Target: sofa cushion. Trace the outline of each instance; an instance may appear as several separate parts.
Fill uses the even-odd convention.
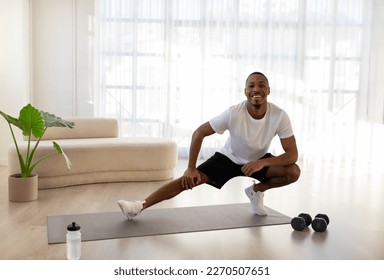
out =
[[[77,185],[93,183],[129,181],[156,181],[169,179],[173,177],[173,170],[177,161],[177,147],[176,142],[160,138],[138,138],[121,137],[117,138],[95,138],[73,139],[62,139],[57,141],[72,163],[72,168],[67,171],[65,159],[62,156],[57,154],[43,161],[33,171],[39,175],[39,189],[53,188],[73,185]],[[19,173],[19,164],[15,148],[11,147],[9,150],[8,161],[8,166],[10,174]],[[35,155],[36,160],[49,153],[54,151],[52,141],[48,140],[40,141],[39,147]],[[19,148],[22,153],[25,153],[27,148],[27,142],[22,141]]]
[[[119,136],[119,131],[118,122],[116,119],[108,118],[62,118],[68,121],[75,122],[75,127],[71,129],[70,128],[54,127],[49,127],[43,135],[42,140],[74,139],[89,138],[115,138]]]

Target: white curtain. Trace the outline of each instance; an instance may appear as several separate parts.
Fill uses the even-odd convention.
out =
[[[348,150],[355,148],[359,140],[355,138],[358,120],[366,118],[367,107],[360,107],[369,87],[366,72],[370,48],[372,1],[368,0],[99,0],[98,5],[100,90],[99,101],[100,116],[119,118],[123,136],[155,136],[177,140],[181,155],[187,155],[191,134],[199,125],[220,113],[229,106],[244,100],[243,90],[246,77],[253,71],[261,71],[268,76],[271,88],[270,101],[284,108],[290,115],[302,156],[317,154],[338,153],[348,157]],[[216,135],[205,139],[202,156],[208,156],[223,143],[225,136]],[[362,128],[373,133],[371,122],[371,126]],[[272,149],[279,149],[277,144]]]

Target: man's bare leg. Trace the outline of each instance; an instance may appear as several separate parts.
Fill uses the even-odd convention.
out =
[[[145,200],[145,202],[143,206],[143,210],[152,206],[162,201],[170,199],[178,195],[182,192],[188,189],[182,186],[182,179],[181,177],[179,178],[171,181],[167,183],[148,196]],[[204,174],[200,172],[201,181],[195,187],[204,183],[208,182],[208,177]]]
[[[300,168],[295,164],[283,167],[277,166],[273,166],[269,168],[266,175],[269,179],[268,182],[255,184],[253,188],[255,192],[263,192],[269,189],[274,188],[285,186],[297,181],[300,175]]]
[[[187,188],[183,187],[182,182],[182,177],[171,181],[162,186],[147,197],[143,200],[133,201],[129,201],[119,200],[118,204],[123,213],[130,219],[131,219],[137,215],[143,210],[163,201],[170,199],[178,195],[182,192],[186,190],[192,188]],[[200,173],[201,181],[195,187],[204,183],[208,182],[208,177],[204,174]]]

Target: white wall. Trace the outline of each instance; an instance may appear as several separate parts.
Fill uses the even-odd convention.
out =
[[[32,3],[31,39],[32,47],[32,52],[33,98],[33,104],[39,109],[59,115],[71,116],[73,113],[74,84],[73,67],[73,29],[74,17],[72,11],[72,1],[52,0],[34,0]]]
[[[371,19],[370,26],[370,33],[363,34],[363,48],[369,49],[362,61],[361,80],[361,86],[359,95],[357,97],[357,101],[356,112],[359,119],[366,122],[384,124],[384,96],[383,92],[384,88],[384,80],[381,75],[384,71],[384,38],[382,35],[382,31],[384,24],[384,19],[383,15],[384,11],[384,1],[380,0],[372,0],[372,8],[365,11]]]
[[[30,98],[30,83],[29,60],[29,0],[0,0],[0,96],[0,110],[17,118],[20,109],[23,105],[28,103]],[[0,116],[0,165],[6,165],[7,151],[8,146],[12,144],[12,138],[6,121]]]
[[[76,5],[76,64],[76,116],[86,117],[96,115],[96,109],[94,108],[95,82],[95,65],[94,61],[96,40],[95,37],[95,0],[77,0]]]
[[[380,0],[374,0],[374,7],[372,10],[373,15],[370,54],[371,54],[370,61],[369,77],[368,106],[368,120],[382,124],[384,121],[384,92],[383,94],[384,86],[384,81],[383,77],[384,69],[384,40],[383,33],[384,19],[383,15],[384,11],[384,2]]]
[[[32,6],[32,38],[33,60],[33,104],[42,110],[48,111],[62,117],[69,116],[93,116],[93,37],[94,0],[34,0]]]
[[[94,42],[94,0],[0,0],[0,110],[17,118],[20,108],[30,102],[38,108],[62,117],[83,116],[94,116],[93,100],[94,92],[93,48]],[[12,144],[12,140],[7,123],[1,117],[0,122],[0,165],[7,165],[7,147]]]

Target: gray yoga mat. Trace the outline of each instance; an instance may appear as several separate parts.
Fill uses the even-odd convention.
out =
[[[48,244],[62,243],[66,243],[66,226],[74,221],[81,225],[82,241],[87,241],[145,236],[169,234],[193,232],[218,230],[238,228],[285,224],[290,223],[291,218],[280,213],[268,207],[268,216],[258,216],[252,213],[249,202],[248,203],[233,204],[206,206],[159,209],[148,209],[143,212],[132,220],[128,220],[122,212],[112,212],[81,214],[50,216],[47,217]]]

